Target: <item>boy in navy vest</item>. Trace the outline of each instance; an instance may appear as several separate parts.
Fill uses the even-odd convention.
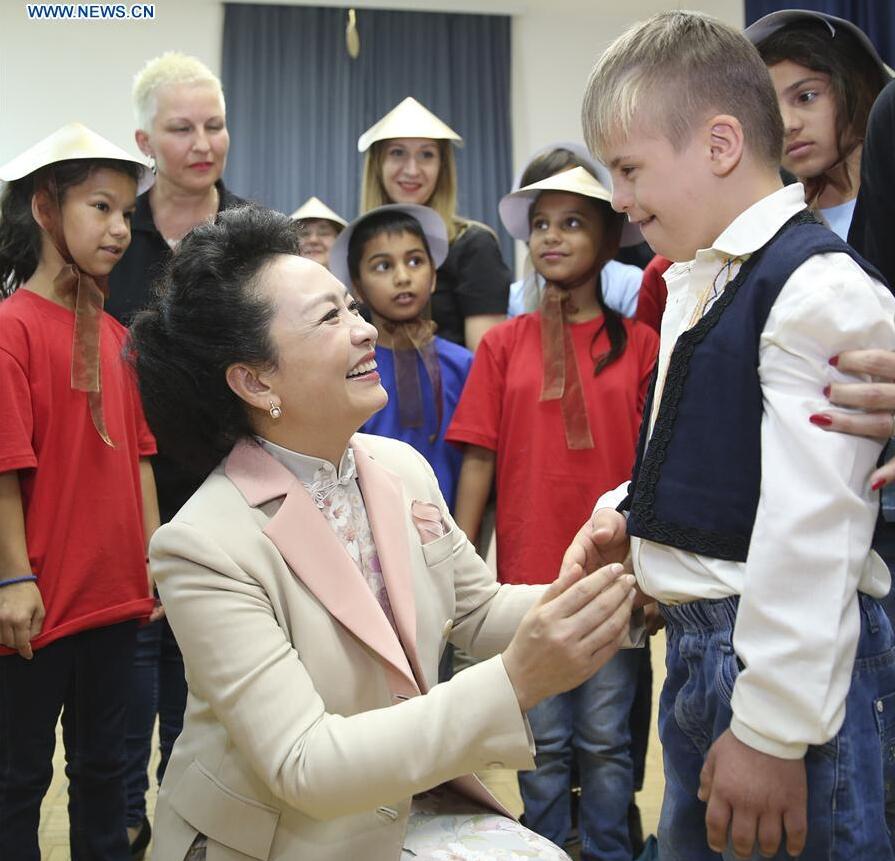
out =
[[[805,209],[802,185],[782,186],[778,173],[784,130],[771,80],[756,51],[740,33],[704,15],[671,11],[634,27],[609,47],[591,74],[582,111],[588,145],[612,168],[615,207],[637,223],[655,252],[677,261],[665,275],[669,293],[653,390],[645,408],[639,455],[631,484],[603,496],[566,554],[565,566],[578,561],[588,570],[630,556],[640,589],[659,602],[668,630],[667,678],[658,715],[667,783],[658,835],[662,861],[800,855],[804,859],[894,859],[891,830],[895,822],[895,658],[892,630],[877,601],[889,590],[889,573],[870,547],[879,501],[867,480],[881,451],[880,441],[823,432],[807,420],[825,407],[824,388],[846,378],[827,359],[846,349],[895,348],[895,301],[875,271]],[[821,107],[830,90],[821,75],[794,94]]]

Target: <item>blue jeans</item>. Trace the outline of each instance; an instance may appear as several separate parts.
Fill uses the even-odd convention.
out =
[[[130,672],[137,622],[126,622],[70,635],[36,650],[30,662],[16,655],[0,657],[0,859],[8,861],[39,861],[38,832],[41,802],[51,782],[56,723],[61,710],[69,793],[70,848],[72,861],[130,861],[126,832],[123,778],[126,682]]]
[[[891,830],[895,824],[895,636],[879,601],[860,595],[861,630],[843,726],[837,736],[824,745],[809,748],[805,758],[808,786],[808,839],[801,861],[893,861],[895,854]],[[667,676],[660,700],[659,733],[663,748],[666,786],[658,832],[660,861],[714,861],[735,858],[731,849],[720,856],[707,848],[704,804],[697,799],[700,772],[711,743],[730,726],[730,699],[740,667],[732,643],[738,599],[711,600],[660,608],[667,621]],[[781,860],[789,857],[782,849],[775,857]]]
[[[165,618],[139,628],[137,635],[137,644],[129,683],[126,746],[126,767],[125,780],[128,826],[139,826],[146,815],[146,794],[149,784],[147,771],[151,752],[151,741],[156,714],[159,718],[159,736],[160,758],[156,776],[160,786],[174,743],[182,730],[187,691],[182,656],[167,619]]]
[[[582,861],[631,861],[632,856],[627,825],[627,810],[633,794],[633,769],[631,751],[630,714],[636,689],[640,657],[638,650],[622,650],[589,680],[574,690],[544,700],[527,713],[537,747],[536,770],[519,774],[527,826],[561,847],[567,841],[571,825],[571,779],[573,755],[577,762],[581,793],[578,828],[580,836]]]

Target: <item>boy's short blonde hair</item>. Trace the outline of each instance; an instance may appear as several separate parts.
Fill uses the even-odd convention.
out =
[[[595,65],[586,88],[581,116],[588,147],[599,156],[610,141],[630,136],[636,116],[651,130],[663,134],[678,151],[690,141],[695,125],[716,113],[729,114],[740,120],[747,146],[756,158],[770,166],[778,166],[782,153],[784,128],[776,96],[767,68],[752,43],[739,31],[705,14],[683,11],[663,12],[631,28],[612,43]]]
[[[135,75],[132,91],[132,98],[138,128],[149,132],[157,109],[157,92],[159,88],[170,85],[203,83],[211,85],[220,93],[222,106],[225,104],[221,82],[206,65],[196,58],[179,52],[167,52],[151,60]]]

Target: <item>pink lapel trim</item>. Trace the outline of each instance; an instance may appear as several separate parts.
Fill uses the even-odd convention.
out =
[[[416,639],[417,626],[414,589],[408,535],[409,501],[405,499],[400,478],[377,463],[355,435],[352,440],[360,488],[364,498],[368,517],[375,541],[392,610],[401,640],[421,691],[425,693],[428,688],[418,655]]]
[[[224,470],[226,475],[242,494],[250,506],[256,507],[276,498],[285,496],[296,479],[290,471],[278,461],[272,457],[257,443],[252,440],[242,439],[234,447],[225,461]]]
[[[395,633],[359,571],[299,481],[291,472],[254,442],[244,441],[236,445],[225,463],[225,473],[253,508],[284,495],[282,504],[263,530],[295,573],[332,615],[359,639],[389,663],[410,689],[404,695],[414,695],[420,691],[407,657]],[[377,539],[377,551],[382,552]],[[380,557],[384,568],[387,563]],[[391,590],[386,576],[387,589]],[[375,533],[372,516],[371,527]]]

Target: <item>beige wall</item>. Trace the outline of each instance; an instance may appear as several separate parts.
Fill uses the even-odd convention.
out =
[[[54,22],[26,20],[24,0],[0,0],[0,31],[3,35],[3,49],[0,53],[0,164],[66,121],[78,119],[134,151],[130,88],[133,73],[148,59],[165,50],[178,49],[195,55],[219,71],[224,6],[220,0],[155,0],[155,20],[140,22]],[[375,2],[356,0],[355,7],[381,7],[463,12],[484,12],[512,15],[512,108],[515,164],[519,166],[534,149],[556,139],[580,139],[579,107],[585,79],[598,53],[629,24],[671,5],[655,0],[446,0],[442,2],[399,0]],[[693,0],[685,6],[705,10],[737,26],[742,26],[742,0]],[[310,5],[345,5],[345,0],[295,0]]]
[[[181,50],[196,55],[217,71],[220,66],[223,6],[220,0],[155,0],[156,19],[150,22],[84,21],[56,22],[27,20],[24,0],[0,0],[0,31],[3,35],[3,46],[0,52],[0,164],[67,121],[78,120],[136,153],[133,135],[135,124],[130,104],[132,74],[147,60],[166,50]]]

